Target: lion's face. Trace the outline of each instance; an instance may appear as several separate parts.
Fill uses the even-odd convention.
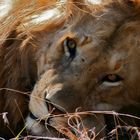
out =
[[[112,21],[108,20],[104,20],[104,17],[98,20],[94,17],[88,14],[83,14],[80,19],[66,25],[64,25],[55,31],[48,35],[48,34],[44,32],[37,35],[38,39],[37,41],[39,48],[36,55],[39,79],[31,95],[30,106],[29,106],[31,111],[36,117],[41,118],[51,113],[56,115],[67,112],[70,113],[75,112],[79,108],[83,111],[99,111],[112,110],[119,111],[123,107],[131,104],[135,105],[139,105],[140,79],[139,73],[140,69],[140,50],[139,52],[140,43],[139,39],[140,35],[140,20],[125,20],[119,25],[119,21],[115,21],[116,16]],[[53,125],[56,120],[54,116],[49,123]],[[66,123],[62,117],[63,124]]]

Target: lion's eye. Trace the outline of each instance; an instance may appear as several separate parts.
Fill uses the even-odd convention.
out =
[[[76,50],[77,44],[75,40],[71,38],[66,38],[63,43],[63,44],[65,48],[66,49],[67,49],[68,54],[69,52],[69,57],[72,58],[74,58],[76,54]]]
[[[104,78],[103,76],[102,82],[104,85],[109,86],[118,86],[123,79],[123,78],[116,74],[110,74],[106,75]]]

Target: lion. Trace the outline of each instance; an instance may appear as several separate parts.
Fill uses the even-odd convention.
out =
[[[140,56],[139,45],[139,28],[140,22],[139,15],[140,11],[139,10],[140,2],[136,0],[125,1],[104,1],[104,4],[97,6],[83,3],[80,1],[72,2],[67,5],[66,13],[67,17],[64,17],[60,23],[56,26],[52,24],[47,29],[51,29],[51,33],[43,34],[39,33],[38,38],[42,43],[42,49],[46,52],[39,51],[38,54],[39,57],[37,66],[39,69],[40,78],[34,88],[30,96],[29,109],[31,113],[27,119],[27,127],[33,134],[42,135],[49,135],[45,125],[43,125],[41,120],[45,120],[47,125],[55,127],[57,130],[62,131],[63,127],[68,127],[68,119],[57,114],[74,113],[79,107],[81,111],[86,111],[90,110],[95,111],[112,111],[112,110],[123,113],[138,114],[140,97],[139,94],[139,81],[140,83],[139,72],[140,66],[138,61]],[[84,125],[89,129],[96,125],[97,132],[99,132],[103,127],[106,120],[106,115],[97,114],[98,122],[95,117],[83,115],[82,117]],[[42,41],[42,38],[46,38],[46,40]]]
[[[139,0],[114,0],[104,1],[99,6],[83,0],[69,0],[66,2],[62,2],[62,6],[55,2],[51,3],[49,8],[60,6],[60,15],[40,24],[32,24],[30,17],[43,11],[44,7],[37,12],[35,8],[31,13],[30,10],[25,11],[19,10],[12,11],[12,16],[17,14],[19,18],[9,23],[9,20],[4,19],[6,23],[11,25],[7,30],[6,26],[1,34],[2,39],[0,53],[1,59],[0,66],[1,68],[0,77],[1,97],[0,112],[8,112],[9,126],[17,135],[23,127],[21,124],[18,129],[19,123],[24,124],[26,118],[25,126],[30,134],[44,136],[53,136],[59,132],[65,134],[66,128],[69,128],[68,121],[75,123],[75,120],[69,120],[68,115],[74,113],[90,111],[96,111],[96,116],[90,113],[81,113],[80,118],[85,128],[89,130],[95,126],[96,132],[100,134],[99,138],[104,136],[106,132],[100,132],[108,122],[108,117],[101,112],[114,110],[114,111],[139,115],[140,90],[139,85],[140,79],[139,74],[140,66],[139,61],[140,53],[139,49],[140,41],[139,43],[140,11],[140,4]],[[9,134],[4,127],[0,132],[4,136]]]

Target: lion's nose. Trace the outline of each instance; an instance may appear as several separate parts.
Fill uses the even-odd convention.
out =
[[[57,115],[62,114],[66,114],[66,110],[60,106],[56,104],[55,104],[50,101],[46,99],[46,105],[48,110],[51,115]]]
[[[83,100],[82,98],[82,94],[78,93],[74,88],[75,87],[70,86],[67,86],[63,84],[58,83],[60,84],[57,84],[46,87],[48,88],[45,90],[47,92],[45,98],[45,99],[51,101],[49,102],[53,103],[53,107],[54,105],[57,109],[61,110],[65,110],[70,113],[71,112],[75,112],[75,109],[81,107],[82,107]]]

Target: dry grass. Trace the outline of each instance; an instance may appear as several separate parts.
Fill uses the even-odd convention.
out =
[[[53,117],[63,117],[67,118],[68,122],[67,120],[68,127],[64,127],[62,126],[58,127],[54,127],[59,133],[63,134],[64,137],[56,137],[38,136],[29,135],[25,136],[22,136],[22,130],[23,132],[26,128],[24,127],[21,131],[16,137],[11,139],[12,140],[22,140],[20,139],[28,140],[32,140],[30,139],[37,140],[43,139],[46,140],[96,140],[96,138],[100,133],[102,131],[106,129],[106,126],[103,127],[101,131],[97,133],[95,130],[96,130],[96,127],[94,127],[90,129],[85,128],[84,124],[83,124],[81,116],[84,115],[91,115],[96,116],[96,114],[104,114],[113,115],[114,117],[114,121],[116,125],[115,129],[114,129],[110,132],[104,137],[100,140],[139,140],[140,138],[139,128],[137,127],[130,126],[120,118],[120,116],[124,116],[130,119],[135,119],[140,120],[140,118],[132,115],[127,114],[117,113],[113,111],[87,111],[85,112],[80,112],[64,114],[57,115],[53,115]],[[3,120],[7,123],[8,121],[6,116],[8,115],[7,112],[5,112],[1,114],[3,116]],[[118,120],[119,120],[126,124],[121,126],[121,125]],[[47,122],[46,124],[45,123],[47,129]],[[0,138],[1,139],[3,140],[3,138]]]
[[[140,118],[136,116],[128,114],[118,113],[114,111],[88,111],[80,112],[77,108],[76,112],[72,113],[63,114],[55,115],[49,114],[49,117],[62,117],[67,118],[67,127],[62,126],[61,124],[56,127],[55,126],[51,126],[59,132],[59,134],[63,134],[64,137],[55,137],[39,136],[35,136],[31,135],[23,136],[22,132],[25,131],[26,131],[26,126],[22,129],[16,137],[11,139],[12,140],[19,140],[21,139],[28,140],[32,139],[37,140],[41,139],[48,140],[96,140],[96,138],[100,133],[106,129],[106,126],[103,126],[101,130],[98,132],[94,131],[96,130],[96,127],[95,127],[88,129],[84,126],[83,121],[81,116],[86,115],[90,115],[95,117],[100,114],[103,115],[112,115],[114,119],[115,120],[113,120],[116,127],[103,138],[101,139],[103,140],[107,140],[107,138],[110,140],[125,140],[125,139],[127,136],[130,137],[130,140],[139,140],[140,138],[139,128],[134,126],[131,126],[124,121],[126,120],[121,119],[122,116],[127,118],[130,119],[140,120]],[[2,116],[4,122],[10,130],[8,118],[7,117],[8,113],[6,112],[4,112],[0,114],[0,116]],[[14,92],[15,92],[29,96],[28,92],[22,92],[17,90],[6,88],[1,88],[0,90],[8,90]],[[46,121],[45,126],[46,124],[46,132],[48,123],[47,125],[48,114],[42,118]],[[4,140],[4,138],[0,138],[0,140]],[[122,121],[124,125],[121,125]],[[42,119],[39,119],[39,123],[41,120]],[[28,134],[28,132],[25,133]],[[37,98],[39,97],[34,97]]]

